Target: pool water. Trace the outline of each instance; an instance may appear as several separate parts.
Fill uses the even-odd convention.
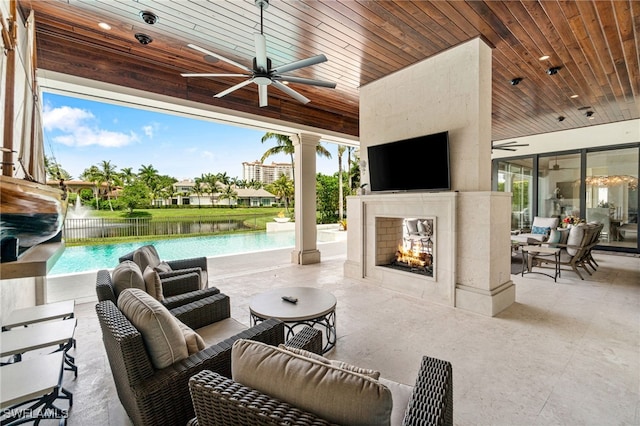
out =
[[[290,231],[270,233],[264,232],[201,237],[194,237],[165,240],[153,240],[107,245],[67,247],[48,275],[55,275],[114,268],[118,263],[119,257],[147,244],[153,244],[162,260],[174,260],[205,256],[205,257],[234,254],[291,247],[295,247],[295,231]]]

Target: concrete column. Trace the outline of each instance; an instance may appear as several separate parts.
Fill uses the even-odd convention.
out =
[[[320,262],[320,253],[317,249],[316,202],[316,149],[320,140],[320,136],[309,134],[299,134],[291,136],[295,149],[294,158],[295,193],[295,248],[291,256],[292,263],[301,264],[311,264]]]

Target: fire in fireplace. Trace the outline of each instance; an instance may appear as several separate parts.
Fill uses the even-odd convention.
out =
[[[434,277],[435,218],[406,218],[376,217],[376,259],[377,265],[408,272]]]
[[[407,249],[401,244],[396,252],[396,256],[388,266],[393,268],[415,273],[417,273],[429,276],[433,276],[433,255],[428,252],[413,248]]]

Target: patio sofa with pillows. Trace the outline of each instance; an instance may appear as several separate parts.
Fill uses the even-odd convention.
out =
[[[189,383],[196,416],[189,424],[193,426],[232,425],[236,426],[277,425],[323,425],[336,424],[357,426],[394,425],[453,425],[452,365],[448,362],[425,356],[422,360],[414,387],[380,378],[380,372],[364,369],[300,350],[283,346],[276,347],[248,340],[236,340],[231,351],[232,380],[212,371],[203,371],[193,376]]]
[[[541,243],[546,241],[550,234],[551,230],[555,230],[559,224],[559,219],[556,217],[543,217],[535,216],[530,231],[525,233],[521,233],[511,236],[511,240],[523,243]]]
[[[116,304],[109,300],[100,301],[96,306],[97,317],[102,330],[103,341],[119,399],[134,425],[184,425],[195,416],[188,386],[189,378],[203,370],[213,371],[225,377],[231,378],[231,347],[237,339],[247,339],[259,341],[269,345],[279,345],[284,343],[284,325],[280,320],[270,319],[248,328],[229,317],[229,298],[223,294],[217,294],[174,309],[170,311],[142,289],[132,288],[121,291]],[[286,343],[315,352],[321,352],[322,338],[320,331],[307,327]]]

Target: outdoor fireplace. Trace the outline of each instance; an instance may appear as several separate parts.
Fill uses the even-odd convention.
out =
[[[434,273],[435,218],[400,218],[378,217],[376,221],[376,247],[377,252],[376,259],[376,265],[412,273],[433,277]]]

